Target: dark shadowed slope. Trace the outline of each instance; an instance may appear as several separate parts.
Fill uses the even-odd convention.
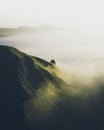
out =
[[[39,87],[44,87],[44,84],[47,84],[47,82],[51,82],[54,85],[58,87],[59,87],[59,80],[63,85],[64,83],[61,79],[57,78],[56,74],[54,73],[55,67],[51,64],[39,58],[34,57],[27,55],[12,47],[6,46],[0,46],[0,129],[5,130],[9,129],[18,130],[22,129],[25,127],[24,122],[24,116],[25,118],[24,111],[24,102],[31,99],[35,94],[37,89],[39,89]]]

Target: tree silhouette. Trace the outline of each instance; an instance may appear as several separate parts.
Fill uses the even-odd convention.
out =
[[[50,63],[54,65],[56,64],[56,62],[53,58],[51,61],[50,59]]]

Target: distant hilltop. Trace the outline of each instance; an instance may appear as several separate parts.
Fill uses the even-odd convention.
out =
[[[35,30],[33,31],[37,30],[35,31],[41,31],[54,30],[63,30],[61,29],[63,28],[59,27],[53,25],[43,24],[45,25],[35,26],[37,27],[25,26],[19,26],[18,29],[21,30]]]
[[[17,34],[26,31],[24,32],[29,31],[52,31],[63,30],[63,28],[52,25],[44,24],[45,25],[35,26],[37,27],[32,26],[34,27],[30,26],[20,26],[16,28],[0,28],[0,37],[5,37]]]

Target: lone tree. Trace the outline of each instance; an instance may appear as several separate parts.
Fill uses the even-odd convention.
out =
[[[50,59],[50,63],[53,65],[56,65],[56,61],[53,59],[51,61]]]

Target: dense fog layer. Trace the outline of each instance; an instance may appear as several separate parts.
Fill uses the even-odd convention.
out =
[[[72,71],[72,68],[76,69],[82,71],[88,70],[94,71],[98,69],[101,71],[102,71],[103,66],[104,62],[103,57],[104,59],[104,42],[103,31],[96,29],[96,28],[91,30],[91,29],[78,29],[73,28],[73,29],[66,30],[50,31],[30,31],[18,34],[13,36],[1,38],[0,40],[0,44],[13,46],[27,53],[35,56],[40,57],[49,61],[49,60],[53,58],[55,59],[58,66],[64,66],[65,69],[66,67],[67,66],[70,70],[70,67]],[[80,69],[81,66],[81,70]]]

